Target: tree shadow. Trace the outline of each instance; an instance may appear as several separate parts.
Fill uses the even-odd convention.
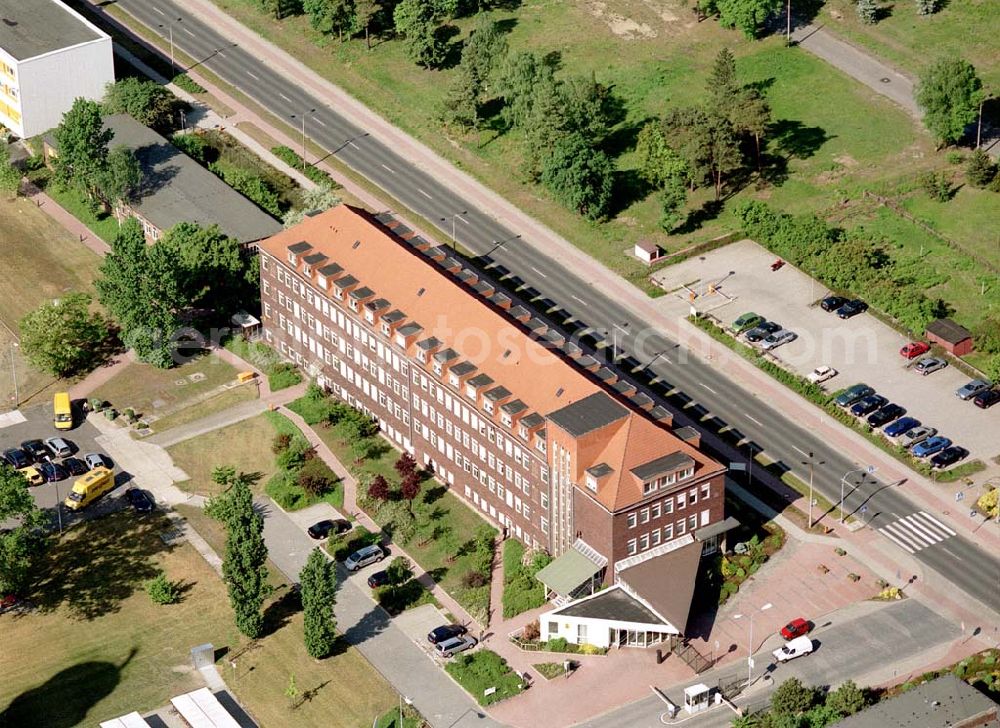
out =
[[[633,204],[646,198],[652,190],[649,184],[642,178],[637,169],[617,170],[613,173],[613,191],[607,217],[613,218]]]
[[[708,222],[716,219],[722,212],[724,205],[723,200],[708,200],[702,204],[700,208],[689,212],[685,220],[673,230],[673,234],[687,234],[695,231],[699,229]]]
[[[783,119],[775,122],[769,126],[768,137],[778,149],[790,157],[805,159],[812,156],[828,141],[833,138],[823,128],[807,126],[796,120]]]
[[[877,23],[887,19],[891,17],[894,9],[894,4],[890,4],[890,5],[879,7],[876,10],[875,18]]]
[[[102,661],[81,662],[64,669],[52,676],[42,684],[15,697],[0,715],[0,725],[19,726],[44,726],[48,728],[68,728],[85,723],[90,710],[99,702],[113,692],[120,683],[121,673],[138,651],[134,646],[120,665]]]
[[[121,602],[142,588],[143,583],[161,573],[155,557],[173,550],[161,537],[177,528],[170,520],[161,515],[137,520],[129,513],[116,513],[100,519],[82,522],[61,537],[54,536],[31,591],[31,597],[41,612],[51,612],[64,605],[72,618],[88,621],[119,610]],[[122,500],[105,498],[104,503]]]
[[[289,623],[293,616],[302,609],[301,594],[299,588],[290,588],[278,597],[272,600],[265,608],[263,614],[263,636],[268,636],[273,634]]]
[[[635,148],[638,135],[642,128],[647,123],[647,119],[637,120],[633,122],[625,123],[623,118],[626,112],[623,101],[620,97],[612,95],[606,105],[613,124],[617,125],[608,135],[601,145],[608,155],[612,157],[617,157],[626,152]]]
[[[554,73],[560,71],[563,67],[562,53],[558,50],[553,50],[543,55],[541,60],[543,65],[549,67]]]
[[[456,67],[460,62],[464,45],[464,41],[454,41],[453,39],[460,35],[461,31],[456,25],[446,24],[435,29],[434,34],[436,41],[447,46],[443,57],[440,63],[435,66],[435,70],[447,70]]]
[[[505,18],[494,21],[498,32],[503,34],[507,34],[511,33],[518,23],[518,19],[515,16],[510,18]]]

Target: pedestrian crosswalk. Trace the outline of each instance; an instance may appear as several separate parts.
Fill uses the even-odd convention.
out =
[[[922,511],[903,517],[878,529],[884,535],[909,553],[914,553],[956,535],[956,532],[926,512]]]

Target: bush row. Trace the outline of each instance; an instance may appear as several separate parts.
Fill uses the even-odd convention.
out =
[[[303,161],[301,156],[289,147],[282,145],[271,148],[271,150],[276,156],[290,166],[300,171],[309,179],[317,185],[328,187],[331,189],[336,189],[340,187],[328,173],[311,164],[303,165]]]

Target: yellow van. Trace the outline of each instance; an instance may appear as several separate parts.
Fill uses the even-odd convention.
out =
[[[61,430],[68,430],[73,428],[73,421],[70,396],[67,392],[59,392],[54,395],[53,405],[54,409],[54,427]]]
[[[70,493],[63,503],[70,510],[78,510],[85,507],[101,496],[115,487],[115,480],[113,471],[105,467],[98,467],[76,480]]]

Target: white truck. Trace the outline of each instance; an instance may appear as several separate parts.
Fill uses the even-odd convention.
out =
[[[788,642],[780,648],[772,652],[774,659],[778,662],[785,662],[803,655],[810,654],[813,650],[813,642],[809,636],[800,636]]]

